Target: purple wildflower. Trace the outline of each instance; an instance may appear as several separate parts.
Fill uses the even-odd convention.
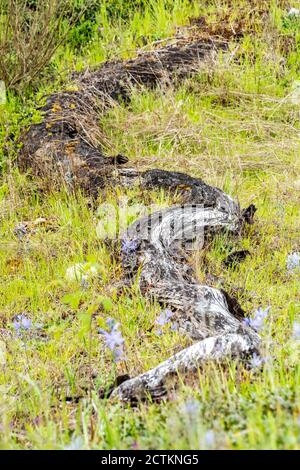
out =
[[[134,450],[139,450],[140,448],[139,443],[137,441],[133,441],[132,446],[131,444],[131,449]]]
[[[266,359],[263,358],[258,355],[259,354],[254,353],[249,363],[251,368],[252,369],[256,369],[261,367],[264,362],[266,362]]]
[[[108,349],[112,352],[114,361],[117,362],[123,358],[123,348],[124,340],[121,333],[119,329],[120,325],[113,320],[110,317],[107,321],[107,325],[110,330],[108,331],[101,329],[99,331],[104,337],[105,342]]]
[[[209,430],[205,433],[204,440],[206,447],[211,447],[215,446],[215,434],[213,430]]]
[[[108,319],[107,317],[106,324],[109,329],[112,329],[116,324],[116,320],[110,317]]]
[[[271,307],[269,306],[264,310],[260,307],[261,308],[257,309],[253,316],[249,318],[245,318],[243,322],[244,325],[252,327],[257,332],[262,330],[264,326],[265,319]]]
[[[89,287],[89,283],[88,278],[86,275],[83,275],[80,283],[80,287],[83,289],[87,289]]]
[[[293,338],[296,340],[300,340],[300,322],[296,321],[293,324]]]
[[[121,250],[123,254],[128,254],[132,253],[136,251],[138,247],[138,241],[135,239],[122,239],[121,242]]]
[[[167,309],[163,311],[162,311],[159,316],[155,321],[155,324],[160,326],[164,326],[169,323],[172,316],[174,315],[172,311],[168,309]]]
[[[198,401],[196,400],[190,399],[192,400],[188,400],[184,405],[184,409],[183,410],[188,416],[193,417],[199,412],[200,406]]]
[[[113,358],[114,362],[118,362],[124,359],[124,354],[123,347],[122,345],[117,348],[114,349],[113,354]]]
[[[286,263],[287,268],[289,271],[293,271],[297,269],[300,269],[300,253],[298,252],[294,252],[289,255],[288,255]]]
[[[174,315],[172,311],[168,309],[166,309],[162,311],[158,317],[155,321],[155,325],[160,326],[158,327],[163,327],[169,323],[172,316]],[[160,336],[163,332],[161,328],[157,328],[159,329],[156,329],[156,334]],[[171,327],[172,329],[172,324]]]
[[[124,341],[122,337],[121,333],[118,329],[118,324],[116,324],[109,333],[105,330],[100,330],[100,333],[104,335],[106,344],[109,349],[113,351],[118,346],[122,345]]]

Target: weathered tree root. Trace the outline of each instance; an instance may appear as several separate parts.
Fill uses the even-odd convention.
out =
[[[230,357],[246,357],[258,351],[259,337],[256,332],[242,324],[240,312],[232,307],[233,303],[228,301],[229,296],[220,290],[207,286],[199,285],[192,272],[185,255],[187,246],[196,241],[204,244],[207,237],[222,231],[236,236],[242,229],[244,224],[255,211],[253,206],[242,212],[239,207],[229,196],[219,189],[207,185],[202,181],[180,173],[151,170],[142,176],[142,182],[152,187],[163,186],[174,188],[185,185],[190,188],[186,204],[169,208],[142,218],[130,226],[125,234],[126,242],[123,246],[122,257],[125,273],[131,278],[139,272],[138,280],[141,291],[174,311],[173,321],[179,330],[199,342],[177,354],[150,371],[124,383],[114,391],[113,396],[117,396],[123,400],[132,402],[150,395],[154,398],[160,398],[165,392],[166,380],[178,372],[191,372],[201,366],[202,362],[209,360],[223,360]]]
[[[194,373],[198,371],[202,365],[210,361],[224,362],[229,359],[245,359],[257,351],[257,345],[247,334],[228,333],[223,335],[210,337],[198,342],[176,354],[149,371],[134,378],[124,382],[112,392],[111,398],[117,398],[122,401],[132,404],[142,401],[150,397],[155,400],[159,400],[165,397],[168,392],[168,381],[172,378],[176,380],[179,374]]]
[[[74,78],[78,91],[67,91],[49,96],[46,104],[41,110],[44,114],[43,121],[39,124],[32,125],[28,131],[22,138],[23,147],[16,162],[22,171],[30,170],[33,175],[39,177],[44,186],[52,188],[56,185],[61,186],[62,182],[71,187],[77,186],[89,193],[96,194],[111,179],[114,169],[127,162],[127,158],[121,155],[106,157],[102,150],[105,139],[99,126],[99,118],[112,103],[117,100],[129,101],[133,86],[153,88],[160,84],[174,83],[183,79],[198,71],[204,59],[212,56],[216,49],[226,49],[226,44],[220,41],[196,40],[188,40],[149,52],[140,54],[135,60],[107,62],[96,71],[84,73]]]
[[[199,64],[217,48],[226,48],[226,43],[196,40],[168,46],[126,62],[119,61],[105,64],[97,71],[77,77],[78,91],[60,93],[49,97],[46,106],[41,110],[45,113],[43,123],[32,126],[23,139],[23,148],[19,155],[18,164],[22,170],[30,170],[52,188],[63,181],[72,188],[78,186],[88,193],[97,195],[99,190],[107,185],[117,183],[127,186],[137,183],[147,189],[161,187],[182,192],[182,206],[174,206],[138,220],[126,232],[129,243],[122,253],[124,270],[129,280],[139,272],[139,284],[142,292],[172,309],[177,328],[198,342],[177,354],[150,371],[124,382],[111,395],[132,403],[149,395],[156,399],[165,395],[168,378],[182,372],[193,372],[208,360],[221,361],[230,357],[246,357],[258,350],[259,336],[249,328],[243,326],[241,320],[242,311],[236,301],[220,290],[204,285],[199,285],[187,260],[187,256],[195,241],[201,245],[210,236],[221,231],[234,235],[240,233],[245,223],[251,223],[255,209],[253,205],[244,211],[227,195],[219,189],[208,186],[203,181],[180,173],[151,170],[141,173],[131,169],[122,169],[122,165],[128,160],[121,155],[106,157],[102,150],[103,137],[99,129],[98,118],[114,100],[130,101],[131,87],[138,85],[153,88],[159,84],[181,80],[199,70]]]

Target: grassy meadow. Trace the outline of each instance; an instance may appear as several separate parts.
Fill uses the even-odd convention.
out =
[[[287,15],[291,7],[300,8],[299,2],[213,0],[209,1],[167,0],[147,0],[135,6],[120,0],[112,13],[111,2],[106,2],[96,11],[88,40],[80,47],[74,46],[77,30],[55,53],[49,66],[34,86],[28,86],[21,94],[8,90],[6,105],[0,105],[0,390],[0,449],[300,449],[300,340],[292,331],[300,320],[300,269],[286,269],[289,254],[300,252],[299,226],[300,222],[300,17]],[[40,191],[38,181],[18,171],[14,164],[21,129],[42,118],[37,108],[45,95],[71,86],[70,72],[94,67],[106,60],[134,57],[139,50],[151,50],[158,41],[166,40],[179,31],[185,34],[192,18],[205,17],[213,35],[220,36],[226,31],[241,28],[242,35],[229,37],[229,48],[201,66],[198,73],[176,87],[163,85],[154,90],[134,89],[130,104],[116,104],[99,118],[108,154],[123,153],[138,169],[161,168],[186,172],[226,191],[245,207],[254,202],[258,209],[253,226],[240,238],[228,241],[220,236],[205,250],[194,253],[191,260],[200,282],[206,283],[208,273],[214,284],[235,295],[248,315],[261,308],[271,307],[262,334],[264,363],[262,369],[245,370],[240,363],[230,362],[227,367],[216,364],[206,364],[192,380],[181,379],[179,388],[170,399],[160,403],[142,403],[134,409],[99,397],[98,390],[113,382],[118,374],[134,376],[156,365],[190,342],[167,326],[160,335],[153,327],[162,307],[142,297],[135,285],[121,292],[122,265],[101,238],[97,229],[101,220],[101,204],[126,198],[129,207],[139,203],[169,206],[177,197],[160,191],[146,193],[138,189],[127,190],[115,188],[100,195],[96,204],[79,192],[69,194],[66,187],[48,194]],[[115,364],[99,333],[108,317],[118,320],[124,340],[125,359]],[[233,268],[225,268],[222,261],[230,252],[245,248],[251,252],[245,261]],[[29,333],[17,334],[15,318],[22,314],[33,322]],[[84,274],[73,267],[85,262]],[[135,219],[133,214],[128,216],[128,223]]]

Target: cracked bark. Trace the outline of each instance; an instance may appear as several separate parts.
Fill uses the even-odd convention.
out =
[[[197,372],[202,365],[209,361],[214,361],[223,362],[227,359],[245,359],[257,351],[257,345],[253,339],[244,332],[239,333],[229,333],[218,336],[213,336],[198,342],[176,354],[149,371],[134,378],[124,382],[112,392],[111,397],[132,404],[151,398],[155,400],[159,400],[166,396],[168,389],[168,379],[175,378],[182,374]]]

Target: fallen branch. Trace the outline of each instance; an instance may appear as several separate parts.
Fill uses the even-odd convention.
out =
[[[139,175],[142,185],[150,187],[167,187],[174,189],[183,185],[187,188],[186,204],[165,209],[141,218],[129,227],[123,237],[127,243],[123,243],[122,260],[125,274],[130,280],[137,275],[141,292],[173,310],[173,322],[179,331],[185,333],[192,339],[201,341],[177,354],[150,371],[124,383],[112,394],[124,400],[133,402],[149,395],[153,398],[161,398],[166,391],[166,383],[169,377],[181,372],[191,372],[201,366],[202,362],[209,360],[223,360],[230,357],[244,357],[258,351],[259,337],[253,330],[243,325],[241,311],[228,295],[220,290],[207,286],[198,284],[185,256],[186,250],[192,247],[195,242],[197,250],[204,245],[207,237],[224,231],[229,235],[236,235],[241,232],[245,223],[250,222],[255,211],[254,205],[245,210],[241,211],[238,205],[229,196],[219,189],[209,186],[200,180],[181,173],[158,170],[151,170]]]
[[[149,371],[134,378],[126,381],[113,391],[111,398],[116,398],[122,401],[132,404],[142,401],[150,397],[155,400],[159,400],[166,396],[169,391],[168,386],[168,381],[173,378],[177,379],[179,374],[196,373],[202,365],[210,361],[224,362],[229,359],[245,359],[249,357],[257,351],[257,346],[247,334],[228,334],[218,336],[214,336],[198,342],[176,354]]]
[[[79,187],[89,193],[97,195],[98,191],[106,185],[115,168],[129,161],[124,156],[105,157],[102,146],[107,142],[99,126],[99,117],[116,101],[130,101],[132,88],[138,86],[152,89],[158,85],[178,82],[199,71],[204,60],[211,58],[216,50],[226,48],[226,44],[218,40],[180,40],[176,45],[169,45],[151,52],[144,52],[134,59],[126,61],[107,62],[96,71],[74,76],[77,91],[67,91],[49,96],[46,105],[41,108],[43,119],[41,123],[32,125],[22,138],[23,147],[16,162],[22,171],[30,170],[33,175],[38,177],[43,184],[53,189],[54,185],[60,187],[63,182],[69,187]]]
[[[208,360],[221,361],[230,358],[246,358],[257,352],[260,337],[250,328],[242,325],[243,312],[236,300],[223,291],[198,283],[187,258],[192,249],[200,249],[209,237],[221,232],[236,237],[243,229],[245,223],[252,223],[256,208],[252,205],[244,211],[224,192],[186,174],[153,169],[143,172],[121,167],[128,159],[122,156],[105,157],[101,149],[102,136],[98,126],[99,113],[103,113],[113,100],[130,100],[131,88],[136,85],[152,88],[163,82],[167,83],[182,79],[199,70],[199,65],[204,58],[210,56],[217,44],[199,41],[166,46],[153,52],[145,53],[133,60],[105,64],[97,71],[78,77],[77,81],[79,90],[50,96],[43,110],[45,114],[43,123],[31,127],[24,140],[24,146],[18,161],[22,169],[31,168],[34,174],[49,182],[52,188],[55,181],[64,181],[71,187],[78,185],[84,190],[94,194],[107,185],[119,184],[127,187],[137,183],[146,189],[164,188],[170,191],[181,191],[183,205],[173,206],[140,219],[130,226],[124,236],[128,243],[123,245],[122,262],[127,283],[137,278],[142,293],[172,310],[176,328],[198,342],[142,375],[124,382],[111,395],[128,402],[144,399],[149,395],[156,399],[166,395],[168,377],[177,377],[178,373],[193,372]],[[224,43],[218,43],[216,47],[225,48]]]

